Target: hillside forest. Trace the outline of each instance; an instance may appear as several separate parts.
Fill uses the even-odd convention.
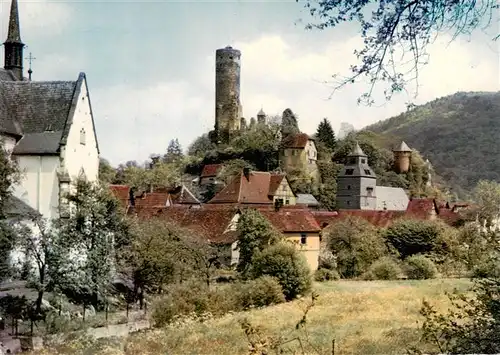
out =
[[[452,194],[465,199],[480,179],[500,181],[500,145],[498,141],[500,134],[500,92],[459,92],[455,94],[440,98],[421,106],[417,106],[399,115],[366,127],[365,131],[373,132],[382,135],[404,140],[410,147],[420,151],[422,155],[429,159],[437,174],[442,177],[450,188]]]

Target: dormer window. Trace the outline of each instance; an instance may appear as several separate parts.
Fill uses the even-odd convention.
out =
[[[85,145],[86,143],[86,133],[84,128],[83,127],[80,131],[80,143],[81,145]]]
[[[371,173],[369,169],[364,169],[365,174],[367,175],[371,175]]]

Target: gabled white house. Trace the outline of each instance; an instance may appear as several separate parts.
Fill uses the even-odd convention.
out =
[[[81,175],[91,182],[98,179],[99,151],[86,78],[84,73],[80,73],[76,81],[32,81],[23,77],[23,45],[20,36],[17,0],[12,0],[7,40],[4,44],[5,69],[0,69],[0,136],[6,149],[10,152],[12,159],[17,161],[23,174],[22,180],[15,188],[14,195],[46,218],[57,218],[65,206],[63,197],[72,182]]]

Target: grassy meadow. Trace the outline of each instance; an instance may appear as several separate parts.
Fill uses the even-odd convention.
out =
[[[262,329],[265,335],[282,336],[285,340],[301,337],[305,353],[331,354],[332,338],[336,343],[335,354],[401,354],[410,346],[419,342],[418,325],[419,311],[424,297],[441,309],[447,309],[448,301],[444,291],[453,291],[466,292],[472,283],[466,279],[436,279],[422,281],[339,281],[315,284],[315,288],[319,295],[315,305],[308,313],[307,329],[310,341],[314,348],[304,342],[305,337],[304,332],[295,330],[296,323],[302,318],[305,305],[310,298],[266,308],[227,315],[223,318],[210,320],[203,323],[191,323],[179,328],[172,327],[135,334],[128,338],[121,354],[244,354],[248,353],[248,343],[238,320],[246,317],[251,324]],[[300,352],[300,344],[295,340],[285,345],[284,349]]]

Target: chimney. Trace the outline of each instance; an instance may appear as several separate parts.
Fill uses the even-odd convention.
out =
[[[133,187],[129,189],[129,202],[130,206],[134,207],[135,205],[135,198],[134,194],[135,192],[135,188]]]
[[[244,168],[243,169],[243,173],[245,177],[249,182],[250,178],[250,168],[246,167]]]

